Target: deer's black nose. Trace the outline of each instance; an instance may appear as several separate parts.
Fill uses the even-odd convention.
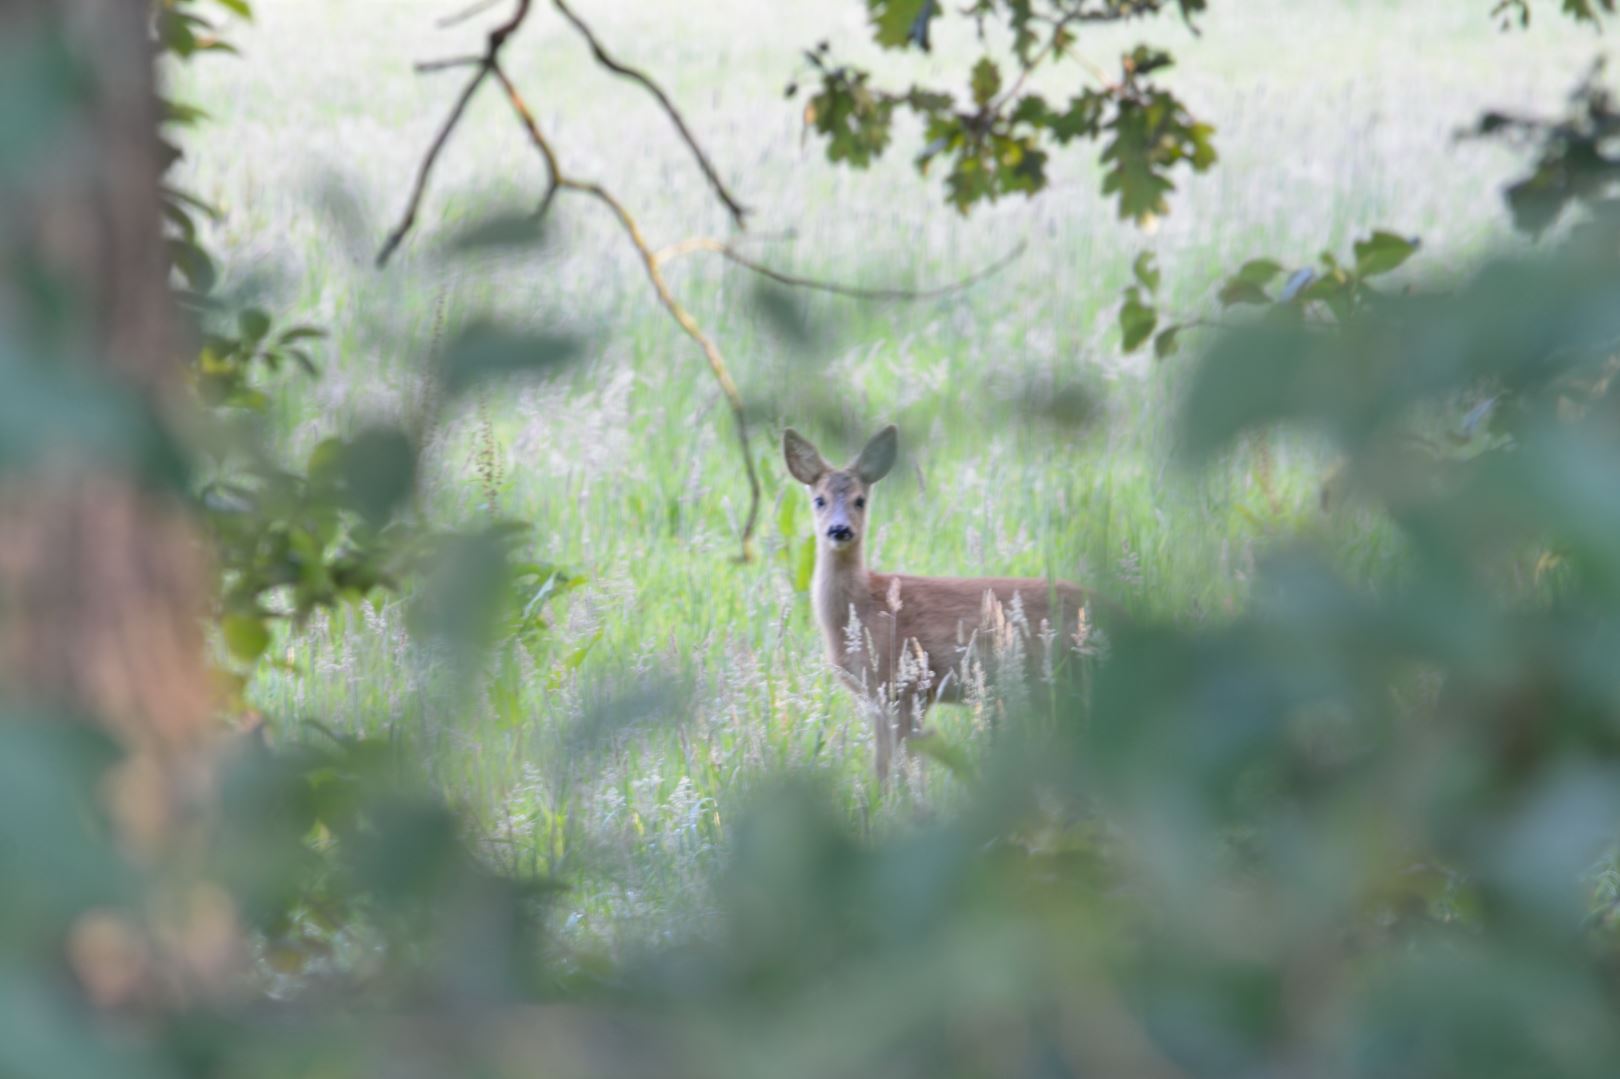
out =
[[[854,538],[854,532],[848,525],[835,525],[828,528],[827,533],[827,537],[837,542],[845,542]]]

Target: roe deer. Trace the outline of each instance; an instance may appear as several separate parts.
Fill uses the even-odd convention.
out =
[[[936,578],[870,572],[864,564],[862,543],[871,488],[891,470],[897,454],[897,430],[892,424],[874,436],[848,468],[833,469],[810,442],[790,428],[785,431],[783,446],[788,472],[809,489],[814,509],[817,549],[811,588],[814,612],[825,638],[829,656],[840,677],[874,713],[877,774],[886,780],[894,744],[916,734],[926,709],[935,702],[962,702],[968,682],[984,675],[983,658],[974,655],[986,634],[999,634],[1020,667],[1032,667],[1043,647],[1049,664],[1053,647],[1081,643],[1086,596],[1077,585],[1034,578]]]

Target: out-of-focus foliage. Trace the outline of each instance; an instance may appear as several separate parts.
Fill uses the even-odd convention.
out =
[[[1615,0],[1562,0],[1560,7],[1563,14],[1577,21],[1600,26],[1603,15],[1613,15],[1616,10]],[[1511,27],[1526,28],[1531,24],[1532,12],[1536,5],[1530,0],[1498,0],[1492,11],[1493,15],[1499,18],[1501,27],[1505,30]]]
[[[299,469],[264,450],[251,421],[270,405],[265,383],[287,370],[318,378],[314,349],[327,335],[319,326],[282,324],[260,307],[233,310],[216,295],[216,265],[200,235],[199,219],[218,219],[217,209],[172,185],[163,190],[168,249],[179,286],[176,296],[198,323],[201,342],[188,374],[205,415],[199,502],[210,529],[221,575],[220,632],[228,653],[240,670],[248,670],[267,652],[276,620],[304,621],[313,612],[367,599],[419,572],[434,580],[456,573],[464,549],[482,538],[440,534],[411,515],[418,448],[416,434],[391,425],[322,440]],[[507,522],[490,533],[503,539],[481,549],[481,569],[502,601],[487,600],[479,590],[454,591],[419,628],[443,618],[456,622],[455,640],[472,633],[477,619],[509,625],[531,646],[544,634],[544,604],[574,581],[556,567],[518,560],[515,525]],[[548,373],[579,356],[579,341],[566,336],[542,337],[478,325],[461,334],[437,357],[435,401],[446,405],[487,380]],[[162,0],[153,22],[158,50],[186,61],[208,52],[236,53],[215,24],[220,15],[252,19],[253,9],[245,0]],[[498,220],[458,240],[457,250],[536,239],[532,222],[517,231]],[[165,127],[172,135],[207,119],[205,109],[168,100],[163,109]],[[165,139],[165,159],[170,167],[184,156],[179,146]]]
[[[1570,113],[1564,120],[1551,124],[1498,112],[1487,113],[1476,129],[1481,137],[1516,138],[1540,145],[1538,165],[1532,174],[1508,189],[1507,196],[1517,227],[1538,236],[1556,222],[1568,205],[1613,200],[1615,183],[1620,179],[1620,161],[1612,144],[1620,129],[1620,115],[1615,112],[1612,93],[1601,83],[1604,67],[1600,61],[1572,95]]]
[[[1250,609],[1222,623],[1108,623],[1109,648],[1005,723],[965,777],[962,802],[896,834],[865,837],[806,782],[763,783],[735,826],[712,936],[622,962],[565,952],[547,919],[555,882],[494,873],[467,825],[425,789],[406,748],[322,731],[274,751],[248,739],[220,767],[214,800],[158,851],[140,850],[115,824],[142,792],[115,748],[81,725],[6,711],[0,732],[0,1074],[25,1076],[544,1075],[828,1076],[1610,1076],[1620,1055],[1620,890],[1613,861],[1620,808],[1620,400],[1620,221],[1608,186],[1579,170],[1608,168],[1601,136],[1574,153],[1607,101],[1589,86],[1568,121],[1513,120],[1559,208],[1518,219],[1533,230],[1568,226],[1544,251],[1491,263],[1448,290],[1378,286],[1416,252],[1411,240],[1380,232],[1305,271],[1257,258],[1221,287],[1222,306],[1256,316],[1200,353],[1181,416],[1182,446],[1194,463],[1217,455],[1244,431],[1285,422],[1336,442],[1360,505],[1393,521],[1405,547],[1400,573],[1374,586],[1345,579],[1308,545],[1276,552]],[[392,553],[409,552],[414,436],[380,427],[319,446],[298,474],[257,459],[205,490],[220,517],[226,643],[247,663],[267,648],[266,611],[289,615],[370,592]],[[511,577],[512,531],[497,524],[473,536],[435,537],[410,620],[420,637],[454,652],[524,635],[566,579],[537,563]],[[203,340],[222,368],[196,370],[197,387],[226,414],[253,413],[255,380],[309,336],[252,311]],[[471,375],[554,365],[570,346],[477,331],[446,369]],[[1184,327],[1160,328],[1151,304],[1167,268],[1141,258],[1121,322],[1129,343],[1171,351]],[[141,450],[140,425],[100,427],[102,397],[51,391],[61,428],[94,428],[105,452]],[[874,4],[880,35],[927,44],[932,5]],[[30,467],[33,428],[0,403],[7,466]],[[784,547],[783,564],[804,588],[804,549]],[[796,537],[799,510],[784,502],[778,528]],[[22,382],[0,361],[0,402]]]
[[[1203,0],[982,0],[950,13],[936,0],[867,0],[874,42],[888,50],[930,50],[934,23],[948,17],[971,20],[986,51],[966,75],[966,92],[918,84],[902,91],[881,88],[871,71],[838,61],[828,41],[804,52],[811,86],[804,122],[825,139],[829,159],[864,168],[889,147],[896,112],[909,111],[922,122],[924,143],[914,159],[922,174],[944,161],[947,200],[965,215],[977,204],[1014,194],[1034,195],[1047,185],[1046,165],[1052,148],[1083,140],[1103,143],[1103,192],[1117,199],[1119,216],[1144,223],[1167,211],[1173,170],[1182,163],[1201,173],[1216,163],[1212,126],[1195,119],[1178,97],[1150,78],[1172,64],[1170,53],[1141,44],[1120,57],[1118,78],[1105,78],[1078,58],[1084,28],[1150,17],[1172,9],[1189,22],[1206,7]],[[1081,87],[1065,102],[1053,103],[1025,86],[1037,69],[1066,62],[1098,85]],[[1011,42],[1003,56],[990,43],[1002,36]],[[799,92],[797,81],[788,88],[790,98]]]
[[[1399,269],[1419,250],[1419,242],[1380,230],[1353,245],[1353,259],[1344,262],[1330,252],[1321,253],[1318,267],[1304,266],[1286,274],[1282,264],[1270,258],[1254,258],[1244,263],[1222,283],[1216,297],[1223,310],[1254,306],[1262,309],[1261,323],[1269,326],[1314,327],[1319,329],[1339,326],[1379,303],[1383,294],[1372,280]],[[1152,305],[1160,280],[1151,253],[1143,253],[1134,265],[1134,282],[1126,288],[1118,315],[1125,351],[1134,351],[1152,337],[1155,355],[1161,360],[1179,352],[1181,335],[1201,323],[1173,323],[1160,327],[1160,312]]]

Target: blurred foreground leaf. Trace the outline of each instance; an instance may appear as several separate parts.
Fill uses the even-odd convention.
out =
[[[440,378],[448,394],[458,395],[485,381],[516,376],[542,377],[556,374],[561,368],[579,358],[582,350],[581,342],[572,337],[531,334],[514,331],[491,324],[482,324],[468,328],[448,345],[441,361]]]

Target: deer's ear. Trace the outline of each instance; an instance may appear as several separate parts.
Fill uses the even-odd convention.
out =
[[[806,485],[814,485],[829,469],[816,447],[792,428],[787,428],[783,437],[783,451],[788,470],[793,477]]]
[[[861,452],[851,469],[864,484],[874,484],[888,474],[895,462],[897,455],[897,427],[889,425],[871,439]]]

